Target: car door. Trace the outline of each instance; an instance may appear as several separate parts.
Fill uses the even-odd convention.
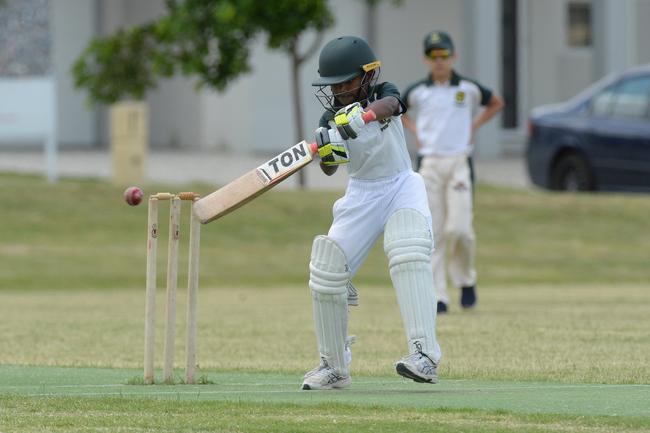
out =
[[[592,160],[599,184],[606,187],[650,188],[650,122],[649,118],[650,96],[650,74],[627,77],[596,95],[592,101],[592,118],[588,140],[594,154]]]

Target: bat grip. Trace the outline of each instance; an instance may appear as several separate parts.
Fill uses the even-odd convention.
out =
[[[368,123],[376,120],[376,113],[372,110],[367,110],[362,116],[363,121],[366,123]]]
[[[365,123],[368,123],[376,120],[376,113],[372,110],[367,110],[367,111],[363,113],[362,118]],[[317,143],[313,142],[314,143],[308,143],[309,149],[312,155],[318,152],[318,148]]]

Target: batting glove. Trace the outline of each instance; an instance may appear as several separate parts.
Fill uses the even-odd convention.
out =
[[[335,130],[324,127],[319,127],[315,132],[315,137],[321,162],[325,165],[336,165],[345,164],[350,161],[348,151],[345,142],[339,133]]]
[[[360,103],[356,102],[341,109],[337,112],[334,118],[337,128],[341,136],[344,140],[357,138],[359,132],[365,123],[362,117],[364,113]]]

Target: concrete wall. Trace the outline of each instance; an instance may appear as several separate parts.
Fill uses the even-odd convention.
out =
[[[204,92],[195,100],[200,100],[200,136],[198,140],[202,148],[247,152],[251,151],[272,153],[287,147],[296,141],[296,129],[294,125],[291,99],[290,60],[282,51],[269,51],[265,46],[265,41],[259,40],[252,52],[251,59],[253,73],[241,76],[223,93]],[[462,26],[462,8],[460,4],[443,1],[406,0],[401,8],[388,5],[380,6],[377,15],[378,23],[377,42],[374,48],[383,65],[381,80],[390,81],[402,89],[411,82],[424,76],[426,71],[421,59],[422,55],[421,46],[424,35],[435,27],[449,30],[455,37],[460,50],[464,45]],[[350,2],[342,0],[331,0],[331,10],[346,12],[336,16],[336,25],[325,34],[323,42],[340,35],[352,35],[365,36],[363,23],[366,11],[362,2]],[[301,99],[304,115],[303,128],[308,139],[315,128],[323,110],[315,98],[311,81],[317,76],[317,53],[303,65],[300,78]],[[310,44],[314,35],[306,35],[300,44],[304,49]]]
[[[283,149],[296,141],[297,129],[294,125],[291,101],[290,62],[285,53],[266,49],[265,41],[260,38],[252,51],[251,59],[252,73],[240,77],[223,94],[207,90],[197,94],[194,90],[194,83],[182,76],[163,82],[147,96],[151,112],[151,147],[180,147],[270,153]],[[464,32],[466,12],[462,2],[415,0],[405,0],[399,8],[387,3],[377,9],[377,39],[374,48],[383,63],[381,80],[392,81],[401,89],[428,73],[421,60],[421,46],[424,35],[434,29],[445,29],[452,34],[461,56],[457,66],[462,70],[469,66],[471,51]],[[96,0],[87,4],[77,12],[68,11],[69,16],[89,27],[95,25],[97,34],[108,34],[123,26],[136,25],[155,18],[164,12],[164,0],[133,2],[126,0]],[[325,34],[324,42],[339,35],[356,35],[364,37],[366,10],[364,3],[341,0],[331,0],[330,5],[333,12],[346,11],[336,15],[336,25]],[[301,99],[304,115],[303,130],[309,139],[323,110],[314,97],[311,83],[317,72],[317,53],[303,65],[300,78]],[[107,111],[101,106],[98,110],[100,119],[99,126],[91,119],[86,122],[91,130],[94,126],[98,131],[88,141],[108,142]],[[77,41],[82,47],[90,37],[87,29]],[[301,44],[306,48],[315,35],[306,35]],[[71,98],[84,98],[83,93],[66,91]]]
[[[557,65],[558,57],[564,46],[565,37],[564,22],[564,0],[548,0],[543,2],[535,1],[529,1],[527,23],[530,35],[528,48],[529,72],[527,87],[529,102],[531,108],[539,105],[558,101],[561,96],[555,86],[559,79]]]
[[[650,63],[650,42],[650,26],[648,22],[650,18],[650,0],[637,0],[637,9],[635,18],[636,24],[636,34],[635,39],[640,42],[637,45],[637,62],[640,64]]]
[[[595,51],[594,66],[594,72],[597,77],[619,72],[637,63],[637,49],[635,16],[638,10],[638,0],[593,0],[594,42]],[[638,41],[642,44],[646,44],[646,41]],[[643,26],[648,25],[643,22]]]
[[[150,144],[152,148],[178,148],[182,147],[195,148],[199,146],[202,126],[200,109],[201,103],[199,96],[194,92],[193,82],[180,76],[161,81],[156,89],[152,90],[147,96],[150,109]],[[127,0],[99,0],[100,15],[99,20],[99,33],[104,35],[112,33],[121,27],[128,27],[138,25],[158,18],[166,13],[164,0],[131,1]],[[101,143],[108,143],[107,112],[104,108],[102,112]]]
[[[97,123],[96,112],[87,106],[85,95],[75,90],[70,70],[73,63],[83,50],[95,31],[95,3],[87,0],[57,0],[50,3],[51,11],[52,59],[52,65],[57,85],[56,87],[58,114],[58,135],[60,144],[87,147],[94,145],[97,141]]]
[[[193,82],[183,77],[163,81],[147,98],[151,108],[151,142],[153,147],[174,147],[241,152],[261,151],[271,153],[293,144],[296,138],[291,101],[289,58],[283,52],[266,50],[265,41],[260,38],[252,50],[251,61],[253,72],[239,77],[223,94],[207,90],[195,94]],[[600,76],[600,71],[631,63],[650,62],[650,45],[640,42],[650,39],[650,31],[644,20],[650,13],[650,0],[592,0],[594,15],[594,48],[578,49],[567,47],[567,0],[519,0],[521,47],[520,82],[521,130],[528,110],[539,105],[565,100],[586,87]],[[427,73],[421,59],[421,44],[424,35],[432,29],[446,29],[453,36],[460,58],[456,68],[500,92],[500,0],[405,0],[398,8],[387,1],[377,9],[376,42],[374,48],[383,63],[381,79],[393,82],[401,89]],[[93,34],[107,34],[122,26],[131,26],[156,18],[165,12],[163,0],[134,1],[124,0],[58,0],[54,3],[55,60],[60,89],[61,137],[63,143],[107,143],[107,117],[104,109],[98,110],[101,121],[97,123],[95,112],[84,107],[84,94],[72,90],[70,77],[66,75],[71,63]],[[329,5],[336,15],[336,26],[325,34],[324,42],[338,35],[366,35],[366,9],[363,1],[331,0]],[[317,55],[305,62],[299,78],[306,136],[311,134],[322,111],[315,98],[310,84],[317,72]],[[497,155],[503,142],[498,120],[491,123],[478,137],[488,143],[479,145],[488,157]],[[306,47],[314,36],[307,35],[302,42]],[[614,49],[622,44],[626,47],[623,53]],[[623,56],[623,61],[612,60]]]
[[[465,18],[464,22],[469,38],[467,42],[469,59],[468,68],[468,74],[498,94],[502,96],[501,85],[502,68],[501,41],[501,2],[497,0],[464,0]],[[499,114],[493,120],[481,127],[474,139],[474,154],[477,158],[492,159],[499,156],[503,146],[503,142],[500,132],[501,119]]]
[[[528,73],[527,82],[529,110],[539,105],[563,101],[575,95],[592,83],[598,78],[594,72],[594,48],[587,47],[583,48],[569,47],[567,33],[568,11],[568,0],[549,0],[542,2],[528,0],[528,23],[530,34],[528,40]]]
[[[382,73],[382,79],[393,82],[402,92],[410,84],[427,76],[429,72],[427,67],[423,60],[423,41],[426,34],[434,30],[444,30],[450,33],[459,57],[456,67],[459,71],[467,71],[471,57],[464,27],[464,8],[462,2],[406,0],[401,7],[394,7],[386,5],[379,8],[377,16],[377,53],[383,62]],[[411,133],[406,132],[407,144],[411,153],[415,155],[415,140]]]
[[[464,10],[462,2],[413,0],[405,0],[400,8],[385,5],[380,8],[378,15],[377,50],[385,64],[382,70],[382,75],[403,90],[408,84],[425,77],[429,72],[423,61],[423,40],[426,34],[433,30],[445,30],[449,32],[455,44],[459,57],[456,67],[460,70],[467,70],[470,59],[468,43],[464,29]]]

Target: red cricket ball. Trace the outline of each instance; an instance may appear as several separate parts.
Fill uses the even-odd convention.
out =
[[[138,205],[142,200],[144,194],[141,188],[135,186],[131,186],[126,189],[123,194],[124,199],[126,203],[132,206]]]

